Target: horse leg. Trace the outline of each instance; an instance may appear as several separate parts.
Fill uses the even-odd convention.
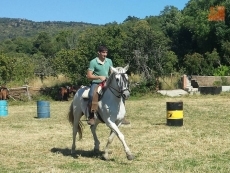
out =
[[[134,157],[131,152],[127,144],[126,144],[124,136],[121,132],[118,127],[115,123],[110,122],[110,124],[108,125],[111,129],[113,132],[110,136],[112,140],[113,138],[113,134],[114,132],[122,143],[126,154],[128,160],[133,160],[134,158]],[[107,151],[108,153],[108,148]]]
[[[111,130],[108,140],[108,141],[105,148],[105,153],[103,155],[104,159],[107,160],[109,159],[109,146],[112,142],[116,134]]]
[[[92,135],[93,135],[94,143],[94,151],[95,153],[99,153],[100,141],[98,139],[96,132],[96,130],[98,123],[95,123],[95,125],[91,125],[90,127]]]
[[[65,100],[64,99],[64,94],[62,90],[61,97],[61,101]]]
[[[109,147],[111,144],[113,140],[116,135],[116,133],[113,133],[115,132],[111,130],[108,140],[108,141],[105,148],[105,152],[103,156],[105,160],[108,160],[109,158]],[[119,128],[122,123],[120,122],[122,121],[116,123],[118,127]]]
[[[4,100],[8,99],[6,97],[6,90],[4,88],[3,93],[3,100]]]

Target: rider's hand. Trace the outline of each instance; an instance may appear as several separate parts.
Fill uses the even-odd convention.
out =
[[[102,81],[106,80],[106,77],[105,76],[101,76],[98,78]]]

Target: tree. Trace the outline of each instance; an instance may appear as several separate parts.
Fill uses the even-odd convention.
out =
[[[140,19],[134,16],[128,16],[123,22],[123,23],[128,22],[135,22],[139,20],[140,20]]]
[[[40,53],[46,57],[48,57],[53,56],[55,52],[55,48],[49,35],[45,32],[41,32],[33,43],[34,49],[34,53]]]
[[[54,70],[52,60],[51,58],[47,58],[42,55],[36,54],[34,54],[31,59],[32,60],[35,67],[34,68],[34,74],[40,77],[40,78],[43,83],[43,79],[46,77],[51,76],[56,76],[58,75],[56,71]]]
[[[79,56],[78,52],[75,50],[62,50],[58,52],[56,56],[52,61],[53,66],[56,72],[60,74],[60,73],[70,78],[73,83],[79,83],[79,82],[84,85],[84,84],[88,84],[88,80],[86,80],[86,71],[88,66],[88,62],[86,57],[82,56]]]
[[[189,54],[185,55],[184,62],[184,63],[187,73],[191,75],[191,74],[196,75],[203,75],[202,68],[203,70],[202,66],[204,62],[204,59],[202,55],[198,53],[193,53],[195,54]]]
[[[20,81],[25,82],[33,77],[34,71],[34,66],[30,58],[24,54],[17,54],[11,55],[1,54],[0,57],[0,70],[1,74],[0,75],[0,79],[5,83],[13,81]]]
[[[30,39],[22,38],[23,37],[19,37],[14,40],[14,44],[15,44],[17,45],[15,50],[17,53],[21,53],[30,54],[32,53],[32,46],[33,48],[32,41]]]

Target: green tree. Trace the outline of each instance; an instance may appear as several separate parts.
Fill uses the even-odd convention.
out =
[[[114,66],[123,66],[126,62],[124,56],[126,56],[126,51],[124,47],[123,48],[124,41],[126,38],[126,34],[123,30],[122,27],[115,23],[111,23],[113,24],[108,24],[102,27],[90,28],[80,34],[78,40],[77,49],[81,56],[86,56],[89,62],[92,59],[97,56],[97,49],[99,45],[106,45],[109,49],[108,53],[108,57],[112,59]]]
[[[223,60],[224,64],[229,65],[230,65],[230,40],[226,40],[228,41],[222,41],[221,49],[222,49],[221,53],[223,56]]]
[[[168,62],[173,60],[169,58],[170,53],[168,51],[168,46],[169,40],[167,39],[162,31],[157,31],[152,29],[150,24],[146,21],[145,20],[141,20],[134,23],[126,23],[125,26],[124,25],[127,35],[127,39],[125,40],[125,44],[124,44],[130,56],[128,57],[131,65],[131,70],[135,73],[140,73],[144,72],[149,74],[144,76],[149,76],[153,75],[150,73],[154,73],[158,75],[165,73],[166,71],[170,71],[171,70],[165,68],[168,67],[163,65],[163,62]],[[174,55],[173,62],[169,62],[175,65],[176,60]]]
[[[16,43],[16,47],[15,51],[18,53],[20,53],[31,54],[32,52],[32,47],[33,49],[32,41],[29,39],[24,38],[20,37],[17,37],[14,42],[15,45]]]
[[[87,84],[89,83],[87,79],[86,78],[86,73],[88,65],[88,63],[87,58],[83,56],[79,56],[77,51],[75,50],[62,50],[58,52],[56,56],[52,61],[53,66],[56,72],[63,74],[71,79],[72,82],[75,83]]]
[[[33,43],[34,48],[33,51],[35,53],[40,53],[46,57],[53,56],[55,52],[55,48],[50,36],[45,32],[41,32]]]
[[[34,74],[34,66],[31,59],[27,55],[23,54],[15,54],[11,55],[1,54],[0,57],[0,67],[1,77],[0,75],[1,80],[5,83],[12,81],[18,81],[25,82],[32,78]]]
[[[11,75],[10,73],[11,73],[10,69],[8,64],[12,64],[13,62],[14,61],[10,61],[10,59],[4,54],[0,54],[0,73],[1,71],[0,76],[1,74],[0,79],[0,80],[4,82],[5,84],[8,80],[9,82],[9,79]]]
[[[188,74],[199,75],[203,75],[202,68],[203,62],[204,64],[204,59],[202,55],[198,53],[193,53],[195,54],[189,54],[185,55],[184,62],[184,64]]]
[[[57,76],[58,74],[54,69],[53,65],[52,58],[47,58],[42,55],[38,54],[33,54],[32,58],[31,59],[35,67],[34,66],[34,71],[35,75],[39,76],[41,80],[42,82],[44,78],[48,76]]]

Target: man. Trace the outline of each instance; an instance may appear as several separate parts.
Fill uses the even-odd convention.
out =
[[[95,123],[94,117],[94,113],[91,112],[91,108],[93,95],[95,89],[98,85],[100,83],[103,81],[104,81],[109,77],[110,67],[113,66],[112,60],[108,58],[107,57],[108,51],[107,47],[103,46],[99,46],[98,49],[98,57],[95,58],[90,61],[89,67],[87,73],[87,77],[90,81],[91,79],[91,85],[89,93],[89,101],[88,105],[89,113],[89,118],[87,122],[90,125],[94,125]],[[125,120],[124,119],[125,123],[123,124],[128,124],[130,123]]]

